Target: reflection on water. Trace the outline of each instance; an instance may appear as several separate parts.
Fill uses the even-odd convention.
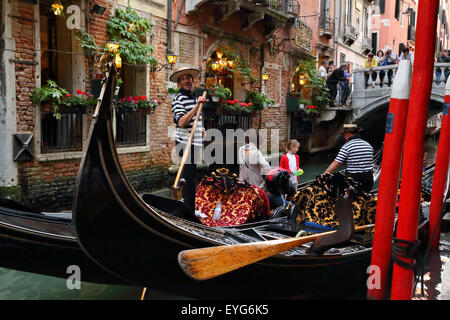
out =
[[[69,290],[66,284],[66,280],[58,278],[19,271],[2,268],[0,268],[0,300],[16,300],[20,299],[29,300],[45,300],[62,299],[66,300],[73,299],[110,299],[119,299],[123,300],[128,299],[139,299],[142,289],[130,286],[108,285],[103,285],[84,282],[81,283],[81,289],[77,289]]]

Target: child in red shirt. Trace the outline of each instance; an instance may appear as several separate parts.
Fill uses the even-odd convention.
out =
[[[286,153],[281,157],[280,162],[280,167],[290,172],[291,176],[291,181],[295,188],[297,187],[299,179],[298,175],[295,174],[299,169],[299,157],[297,153],[300,147],[300,143],[297,140],[293,139],[288,142],[286,149]]]

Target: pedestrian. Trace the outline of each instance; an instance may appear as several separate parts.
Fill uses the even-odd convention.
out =
[[[377,77],[376,72],[373,71],[373,68],[377,67],[378,65],[377,59],[374,58],[374,54],[371,52],[369,52],[367,57],[365,61],[365,68],[370,70],[368,73],[367,71],[363,74],[365,74],[365,83],[366,89],[368,86],[368,81],[370,76],[372,79],[372,85],[373,89],[375,86],[375,82]]]
[[[328,77],[326,83],[329,90],[330,99],[331,101],[329,106],[331,107],[335,107],[335,102],[337,94],[337,88],[339,81],[343,81],[346,79],[344,75],[344,71],[346,67],[345,65],[341,65],[339,68],[334,70]]]
[[[393,53],[391,48],[389,47],[387,47],[384,61],[383,65],[386,66],[391,65],[395,65],[397,62],[397,57],[395,53]],[[393,70],[391,69],[387,71],[388,75],[388,80],[389,86],[391,85],[393,76]]]
[[[265,190],[265,186],[264,175],[270,168],[269,164],[261,152],[253,142],[252,143],[247,135],[244,140],[246,144],[239,149],[239,179],[248,181],[252,185],[259,187],[261,189]]]
[[[327,74],[329,77],[331,74],[336,68],[334,64],[334,61],[330,60],[328,63]]]
[[[339,83],[340,87],[340,105],[345,105],[350,94],[350,80],[352,76],[352,74],[350,71],[350,63],[348,63],[347,65],[346,63],[346,68],[344,71],[344,76],[346,80],[342,81]]]
[[[377,52],[376,61],[377,59],[377,66],[379,67],[383,66],[385,58],[384,50],[380,49]],[[383,85],[383,81],[385,76],[385,72],[386,71],[382,70],[380,72],[380,84],[381,88]]]
[[[414,55],[407,46],[402,49],[402,52],[399,58],[399,60],[409,60],[411,61],[411,65],[413,65],[414,61]]]
[[[443,49],[441,52],[440,56],[438,58],[437,62],[440,63],[448,63],[450,62],[450,58],[447,51]],[[437,84],[440,84],[441,80],[442,69],[439,67],[437,68],[436,69],[436,80]],[[444,75],[445,79],[444,81],[446,82],[450,73],[450,71],[448,67],[447,66],[444,70]]]
[[[204,131],[201,113],[198,119],[192,141],[190,146],[187,145],[195,119],[197,111],[201,103],[209,101],[201,96],[197,98],[194,93],[193,86],[194,79],[198,76],[199,70],[190,66],[182,66],[169,77],[170,81],[177,83],[179,88],[179,93],[172,102],[172,116],[176,127],[175,134],[175,143],[178,156],[181,158],[184,152],[189,148],[189,156],[183,168],[183,172],[182,176],[185,180],[185,184],[182,192],[184,204],[194,213],[195,209],[196,177],[196,164],[200,161],[203,144],[203,137]]]
[[[373,184],[373,147],[359,135],[360,129],[357,124],[343,124],[343,132],[346,143],[342,146],[333,162],[329,166],[324,173],[333,173],[339,168],[341,164],[346,163],[347,169],[345,174],[353,179],[360,184],[360,191],[370,192],[372,188]]]
[[[317,76],[325,80],[327,79],[327,66],[328,64],[326,60],[322,60],[321,65],[318,70],[317,72]]]
[[[300,147],[300,143],[295,139],[291,139],[286,146],[286,153],[283,154],[280,160],[280,167],[286,170],[290,173],[291,177],[290,179],[293,186],[297,188],[298,183],[299,179],[298,173],[300,169],[299,165],[300,163],[298,152]]]

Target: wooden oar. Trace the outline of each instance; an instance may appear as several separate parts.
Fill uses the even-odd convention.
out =
[[[191,146],[195,131],[203,106],[203,103],[200,103],[198,110],[197,110],[193,126],[192,126],[189,138],[186,144],[186,147],[184,151],[174,183],[171,189],[171,198],[175,198],[179,200],[181,193],[179,189],[179,184],[183,169],[186,162],[190,153]],[[202,96],[206,98],[207,92],[208,91],[204,91]]]
[[[298,238],[296,237],[277,240],[264,241],[233,245],[227,245],[187,250],[179,252],[178,259],[179,265],[187,275],[196,280],[206,280],[229,272],[264,259],[315,240],[327,235],[337,232],[338,231],[331,231]],[[365,229],[374,227],[374,224],[354,227],[356,232]]]

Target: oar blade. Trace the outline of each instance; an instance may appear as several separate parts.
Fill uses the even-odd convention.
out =
[[[280,240],[265,241],[233,245],[227,245],[214,247],[186,250],[179,253],[178,258],[179,265],[186,274],[192,278],[198,280],[207,280],[259,261],[311,241],[317,239],[318,235],[299,238],[292,238]]]

